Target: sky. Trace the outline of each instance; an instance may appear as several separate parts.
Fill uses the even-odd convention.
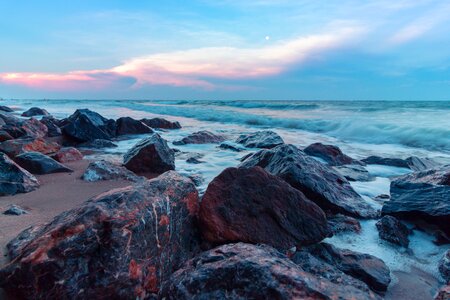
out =
[[[0,0],[0,98],[93,99],[239,99],[359,100],[450,100],[450,1],[446,0],[244,0],[196,0],[192,1],[158,0],[137,1],[121,0],[34,0],[22,1]]]

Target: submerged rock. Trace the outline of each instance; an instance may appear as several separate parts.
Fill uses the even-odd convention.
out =
[[[283,139],[276,133],[272,131],[260,131],[255,133],[240,135],[236,141],[236,143],[242,144],[248,148],[262,148],[269,149],[279,145],[284,144]]]
[[[82,179],[89,182],[92,182],[108,180],[128,180],[134,182],[139,182],[145,179],[142,177],[138,176],[121,165],[116,164],[108,161],[103,160],[101,161],[91,162],[82,176]]]
[[[327,222],[324,212],[315,204],[309,200],[300,192],[292,187],[284,181],[275,176],[269,174],[259,167],[251,168],[229,168],[225,170],[210,183],[202,199],[199,217],[201,231],[205,239],[214,244],[221,244],[233,242],[264,243],[279,249],[287,250],[293,247],[317,243],[326,237],[329,233]]]
[[[121,117],[123,118],[119,118],[116,122],[117,126],[116,131],[116,135],[138,134],[140,134],[153,133],[154,131],[148,126],[142,122],[134,119],[130,117]]]
[[[79,143],[87,142],[99,139],[109,140],[115,136],[116,130],[116,123],[114,120],[105,118],[99,114],[88,109],[79,109],[64,121],[64,125],[62,128],[63,134],[69,138]]]
[[[343,166],[338,166],[334,167],[335,170],[346,178],[347,180],[352,181],[370,181],[374,180],[374,177],[368,172],[366,168],[360,165],[345,165]]]
[[[39,187],[39,183],[38,179],[21,167],[13,161],[6,155],[0,153],[0,196],[10,195],[14,195],[18,193],[27,193],[33,191]]]
[[[48,128],[47,136],[50,137],[54,137],[61,136],[62,134],[62,132],[59,126],[58,125],[58,120],[51,116],[48,116],[43,118],[39,121],[43,124]]]
[[[108,140],[100,139],[95,139],[95,140],[84,143],[78,145],[79,148],[90,148],[94,149],[113,148],[118,147],[116,144]]]
[[[20,216],[18,215],[28,214],[28,211],[17,205],[13,205],[15,204],[11,205],[2,213],[5,215],[13,215]]]
[[[162,173],[166,171],[175,169],[175,158],[173,150],[169,148],[167,142],[156,133],[155,133],[150,136],[140,141],[127,152],[124,157],[124,166],[131,171],[138,173]]]
[[[211,132],[207,131],[199,131],[191,134],[187,136],[180,140],[176,141],[173,142],[174,145],[197,144],[201,144],[218,143],[222,142],[226,139],[223,136],[217,135]]]
[[[376,224],[379,233],[379,237],[382,239],[401,246],[407,248],[409,244],[409,239],[408,237],[411,232],[409,228],[394,217],[390,216],[385,216],[379,220]]]
[[[439,271],[443,279],[448,283],[450,283],[450,249],[449,251],[448,249],[442,258],[439,262]]]
[[[265,245],[253,245],[242,243],[224,245],[205,252],[189,261],[179,270],[172,275],[169,281],[164,284],[160,298],[170,300],[175,299],[179,300],[188,299],[330,299],[379,299],[379,297],[369,291],[363,291],[345,282],[337,284],[304,271],[294,263],[274,249]]]
[[[342,176],[329,167],[315,160],[293,145],[284,144],[269,150],[262,150],[252,155],[242,162],[239,166],[248,168],[255,166],[260,166],[270,173],[279,177],[287,181],[290,185],[299,190],[309,199],[316,203],[324,210],[328,210],[334,213],[341,213],[357,217],[368,218],[376,217],[377,213],[360,195],[355,192],[348,181]]]
[[[195,223],[198,207],[198,194],[192,182],[174,172],[168,172],[157,178],[146,182],[142,185],[112,190],[95,197],[78,208],[62,213],[46,225],[28,229],[9,244],[8,249],[13,261],[0,270],[0,286],[13,295],[29,299],[144,299],[158,293],[160,286],[169,276],[198,251],[197,235]]]
[[[401,218],[411,219],[412,221],[423,220],[439,226],[447,235],[450,235],[450,197],[450,164],[437,169],[432,169],[424,171],[411,173],[397,178],[391,182],[391,199],[383,204],[382,213],[386,215],[392,215]]]
[[[10,140],[0,143],[0,152],[2,152],[13,158],[20,154],[28,152],[39,152],[43,154],[51,154],[56,152],[60,150],[61,146],[54,142],[49,142],[44,139],[40,138],[25,138],[23,139],[18,139]]]
[[[142,122],[148,126],[152,128],[165,129],[180,129],[181,127],[180,123],[176,121],[175,122],[169,121],[165,119],[161,118],[155,118],[149,119],[145,118],[140,120]]]
[[[71,147],[65,147],[67,148],[62,148],[56,153],[50,156],[52,157],[52,158],[61,163],[65,163],[70,162],[79,161],[83,159],[83,155],[80,151],[75,148]]]
[[[305,148],[304,151],[306,154],[320,158],[332,166],[340,166],[350,164],[360,164],[362,163],[344,154],[339,147],[332,145],[328,145],[320,143],[314,143]]]
[[[21,116],[26,117],[40,116],[44,116],[49,115],[48,111],[44,109],[37,107],[33,107],[29,109],[21,114]]]
[[[28,171],[33,174],[40,174],[38,175],[46,174],[68,172],[73,172],[73,170],[69,168],[58,162],[50,157],[38,152],[27,152],[16,156],[15,160],[20,166]]]
[[[240,152],[246,150],[240,146],[237,146],[239,145],[228,142],[223,142],[218,146],[220,149],[229,150],[236,152]]]

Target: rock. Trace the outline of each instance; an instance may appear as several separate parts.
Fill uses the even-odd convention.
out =
[[[360,162],[344,154],[339,147],[332,145],[328,145],[320,143],[313,143],[304,149],[304,152],[309,155],[321,158],[323,160],[332,166],[339,166],[351,164],[361,164]]]
[[[0,196],[10,195],[14,195],[18,193],[27,193],[33,191],[39,187],[39,181],[34,176],[11,160],[7,155],[0,153]]]
[[[200,299],[341,299],[380,299],[376,295],[370,292],[365,292],[352,286],[343,283],[335,284],[323,278],[319,278],[303,270],[285,256],[269,246],[239,243],[224,245],[205,252],[187,262],[182,269],[175,272],[163,286],[160,298],[169,300]]]
[[[28,171],[33,174],[46,174],[68,172],[73,172],[73,170],[63,165],[50,157],[38,152],[27,152],[19,155],[15,157],[16,163],[20,165],[20,166]]]
[[[5,131],[14,138],[19,138],[34,137],[32,138],[41,137],[45,137],[48,132],[48,128],[43,124],[39,121],[33,118],[27,120],[21,119],[11,115],[0,114],[0,118],[4,124],[0,128]]]
[[[375,164],[391,166],[403,168],[407,168],[416,171],[422,171],[428,169],[437,167],[439,163],[437,163],[431,159],[427,158],[421,158],[414,156],[409,157],[405,159],[393,158],[385,158],[377,156],[371,156],[362,160],[367,164]]]
[[[44,116],[49,115],[48,111],[45,110],[37,107],[33,107],[29,109],[21,114],[21,116],[26,117],[40,116]]]
[[[194,164],[199,164],[204,163],[204,162],[200,160],[195,157],[189,157],[186,161],[187,163]]]
[[[27,211],[21,207],[13,204],[14,205],[10,205],[3,213],[5,215],[14,215],[18,216],[24,214],[28,214],[28,211]]]
[[[3,130],[0,130],[0,143],[8,140],[12,140],[13,138],[9,133]]]
[[[434,300],[449,300],[450,298],[450,284],[447,285],[443,287],[439,290],[437,295],[435,296]]]
[[[71,147],[65,147],[67,148],[62,148],[56,153],[51,155],[52,158],[58,162],[62,163],[66,163],[70,162],[79,161],[83,159],[83,155],[80,151],[75,148]]]
[[[145,118],[140,120],[143,123],[152,128],[165,129],[178,129],[182,128],[179,122],[175,121],[176,122],[172,122],[162,118],[155,118],[149,119]]]
[[[438,226],[445,232],[447,236],[450,235],[450,205],[450,164],[437,169],[431,169],[424,171],[416,172],[399,177],[392,181],[390,189],[391,199],[384,204],[382,210],[382,214],[387,215],[392,215],[401,219],[409,219],[413,221],[422,220]]]
[[[220,149],[229,150],[236,152],[240,152],[245,150],[245,149],[241,147],[230,142],[223,142],[218,146]]]
[[[415,171],[421,171],[429,169],[438,167],[439,165],[438,163],[433,160],[429,158],[420,158],[415,156],[411,156],[406,159],[407,165],[408,163],[409,168]]]
[[[107,180],[128,180],[134,182],[139,182],[145,179],[138,176],[124,167],[123,166],[107,161],[103,160],[101,161],[91,162],[86,170],[82,176],[82,179],[89,182],[93,182]]]
[[[60,128],[57,124],[58,124],[58,120],[51,116],[48,116],[44,117],[39,121],[43,124],[48,128],[47,136],[50,137],[54,137],[61,136],[62,134],[62,132]]]
[[[394,217],[390,216],[385,216],[379,220],[376,224],[379,233],[379,237],[382,239],[401,246],[407,248],[409,244],[409,239],[408,237],[411,232],[409,228]]]
[[[195,186],[200,186],[205,180],[201,174],[189,174],[191,175],[186,176],[194,182]]]
[[[5,112],[14,112],[14,110],[9,107],[1,105],[0,106],[0,111]]]
[[[329,167],[317,161],[303,152],[293,145],[283,144],[272,149],[266,150],[261,150],[249,157],[239,165],[242,167],[247,167],[260,166],[270,173],[279,177],[287,181],[290,185],[299,190],[308,198],[320,206],[323,210],[349,215],[356,217],[367,218],[375,217],[378,213],[355,192],[348,181],[342,176]]]
[[[79,109],[66,120],[65,119],[65,124],[62,128],[63,134],[79,143],[87,142],[99,139],[109,140],[115,136],[116,130],[116,122],[113,120],[108,120],[99,114],[88,109]]]
[[[447,250],[443,257],[442,258],[439,262],[439,271],[443,279],[449,284],[450,284],[450,250]]]
[[[104,149],[102,148],[113,148],[118,147],[116,144],[108,140],[99,139],[95,139],[95,140],[84,143],[78,145],[78,147],[83,148]]]
[[[345,249],[340,249],[326,243],[320,243],[320,244],[309,246],[307,250],[310,254],[323,261],[337,268],[346,274],[366,283],[369,287],[371,289],[376,292],[385,292],[391,280],[390,276],[390,272],[388,268],[382,260],[371,255],[360,253]]]
[[[370,181],[374,180],[374,178],[367,170],[367,169],[360,165],[346,165],[342,166],[338,166],[334,167],[334,171],[335,170],[346,178],[347,180],[352,181]]]
[[[153,133],[154,131],[148,126],[142,122],[134,119],[130,117],[121,117],[123,118],[119,118],[116,122],[117,126],[116,131],[116,135],[139,134]]]
[[[127,152],[124,157],[124,166],[135,173],[162,173],[166,171],[175,169],[175,158],[173,150],[169,148],[167,142],[156,133],[140,141]]]
[[[272,131],[260,131],[255,133],[240,135],[236,141],[236,143],[242,144],[248,148],[264,148],[269,149],[279,145],[284,144],[283,139],[276,133]]]
[[[199,131],[191,134],[178,141],[174,141],[173,144],[175,145],[196,144],[201,144],[218,143],[222,142],[226,139],[223,136],[217,135],[208,131]]]
[[[18,139],[10,140],[0,143],[0,152],[2,152],[13,158],[22,153],[29,152],[39,152],[45,154],[51,154],[56,152],[60,150],[61,146],[58,144],[53,142],[49,142],[41,138],[25,138],[23,139]]]
[[[309,200],[301,193],[279,178],[269,174],[259,167],[251,168],[227,168],[208,185],[200,206],[199,222],[203,237],[208,241],[216,245],[233,242],[262,243],[270,245],[278,249],[286,250],[295,247],[316,243],[328,236],[329,230],[325,215],[319,207]]]
[[[327,217],[329,227],[330,227],[333,234],[338,234],[347,232],[351,232],[358,233],[361,231],[361,227],[360,222],[356,219],[352,217],[343,215],[342,214],[338,214],[336,215]]]
[[[175,172],[168,172],[141,185],[111,190],[93,198],[78,208],[64,212],[42,227],[29,229],[15,239],[8,248],[15,258],[0,271],[0,286],[13,295],[29,299],[147,299],[158,292],[161,284],[186,261],[198,252],[197,233],[195,223],[198,207],[198,195],[193,183]]]

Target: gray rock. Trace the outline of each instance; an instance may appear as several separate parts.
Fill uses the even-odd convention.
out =
[[[18,193],[27,193],[33,191],[39,187],[39,182],[36,177],[35,177],[27,171],[11,160],[8,156],[0,153],[0,196],[10,195],[14,195]]]
[[[374,180],[374,177],[370,175],[370,174],[366,169],[366,168],[360,165],[345,165],[343,166],[338,166],[334,167],[335,170],[346,178],[347,180],[352,181],[370,181]]]
[[[78,145],[79,148],[86,148],[97,149],[110,148],[114,148],[118,147],[116,144],[108,140],[100,139],[95,139],[95,140],[84,143]]]
[[[134,119],[130,117],[121,117],[123,118],[119,118],[116,122],[117,127],[116,128],[116,135],[140,134],[145,134],[154,132],[151,128],[142,122]]]
[[[64,126],[62,126],[63,135],[79,143],[89,142],[98,139],[111,140],[116,134],[116,122],[113,120],[108,120],[99,114],[88,109],[79,109],[64,121]]]
[[[92,182],[108,180],[128,180],[134,182],[140,182],[145,180],[145,178],[138,176],[121,165],[113,163],[108,161],[103,160],[101,161],[91,162],[82,176],[82,179],[89,182]]]
[[[439,270],[441,275],[448,284],[450,284],[450,250],[447,250],[443,257],[442,258],[439,262]]]
[[[15,160],[20,166],[28,171],[33,174],[46,174],[68,172],[73,172],[73,170],[58,162],[50,157],[38,152],[27,152],[16,156]]]
[[[248,148],[260,148],[269,149],[279,145],[284,144],[283,139],[276,133],[272,131],[260,131],[249,134],[240,135],[236,141],[236,143],[242,144]]]
[[[379,237],[382,239],[401,246],[407,248],[409,244],[409,239],[408,237],[411,232],[409,228],[394,217],[390,216],[385,216],[376,223],[376,225],[379,233]]]
[[[236,144],[234,144],[230,142],[223,142],[218,146],[220,149],[229,150],[236,152],[240,152],[245,150],[244,148]]]
[[[22,116],[26,117],[41,116],[45,116],[50,114],[44,109],[36,107],[33,107],[22,113]]]
[[[3,213],[3,214],[8,215],[13,215],[20,216],[18,215],[28,214],[28,211],[17,205],[10,205]]]
[[[202,144],[219,143],[224,141],[225,139],[223,136],[217,135],[211,132],[207,131],[199,131],[191,134],[178,141],[174,141],[173,144],[176,145],[197,144]]]

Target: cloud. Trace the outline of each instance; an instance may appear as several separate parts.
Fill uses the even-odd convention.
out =
[[[154,54],[131,59],[120,65],[107,70],[74,71],[62,74],[52,73],[0,73],[0,82],[8,84],[15,84],[45,90],[102,89],[110,87],[131,86],[136,89],[143,85],[162,85],[192,87],[210,90],[222,87],[212,82],[218,79],[234,80],[258,78],[280,74],[293,66],[297,66],[325,53],[344,47],[348,47],[366,31],[362,28],[357,26],[345,26],[340,29],[324,33],[300,37],[268,46],[248,48],[226,47],[208,47]]]

